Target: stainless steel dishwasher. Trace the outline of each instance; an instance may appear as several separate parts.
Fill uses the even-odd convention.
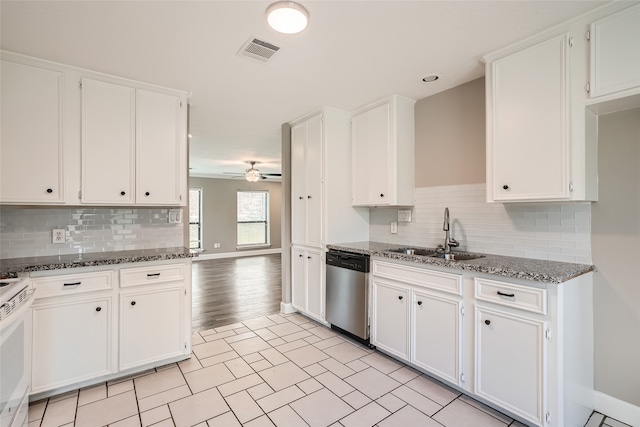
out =
[[[332,328],[352,335],[367,343],[369,338],[368,311],[368,278],[370,256],[331,250],[326,254],[326,320],[331,324]]]

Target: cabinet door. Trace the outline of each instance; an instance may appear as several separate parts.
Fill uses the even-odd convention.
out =
[[[306,266],[307,298],[307,308],[306,313],[311,316],[320,320],[324,320],[324,300],[325,298],[323,272],[324,268],[322,255],[320,251],[310,249],[306,251]]]
[[[307,295],[306,272],[305,270],[306,264],[305,250],[298,248],[293,248],[292,251],[292,306],[298,310],[306,312],[307,306]]]
[[[546,382],[544,375],[546,371],[546,349],[544,337],[545,322],[510,314],[502,311],[486,308],[476,307],[476,351],[475,370],[476,374],[475,393],[484,398],[538,425],[543,425],[543,413],[545,403],[543,399]]]
[[[357,115],[352,118],[353,167],[353,205],[388,205],[393,196],[388,193],[391,189],[389,182],[390,173],[389,162],[395,159],[389,149],[390,141],[390,105],[387,103]]]
[[[82,202],[100,204],[132,204],[135,200],[135,88],[89,79],[82,79]]]
[[[62,73],[55,71],[2,60],[0,73],[2,92],[1,100],[0,193],[0,202],[15,203],[64,203],[63,178],[63,90],[64,78]]]
[[[408,288],[400,285],[387,282],[374,278],[373,281],[373,309],[372,338],[373,344],[383,350],[404,360],[409,360],[409,299],[410,293]]]
[[[591,96],[596,97],[640,86],[640,4],[594,22],[591,26]]]
[[[306,214],[307,200],[305,162],[305,148],[307,136],[307,132],[306,121],[291,128],[291,194],[292,216],[291,220],[292,224],[292,243],[301,245],[305,244]]]
[[[180,117],[181,113],[181,102],[179,97],[172,95],[141,90],[136,90],[136,204],[169,205],[180,204],[180,173],[188,173],[180,166],[185,159],[181,159],[180,147],[181,135]]]
[[[184,288],[180,287],[159,289],[155,288],[133,292],[123,292],[120,297],[120,370],[126,369],[160,360],[182,355],[186,350],[186,343],[182,333],[184,324]]]
[[[305,244],[309,246],[321,247],[323,231],[322,222],[323,215],[322,204],[323,155],[322,144],[323,133],[322,116],[317,115],[307,121],[307,138],[305,147],[306,183],[307,190],[306,225],[306,239]]]
[[[568,79],[568,35],[561,35],[496,61],[492,65],[492,119],[488,152],[492,159],[492,185],[493,199],[497,201],[524,200],[560,200],[569,198],[569,142],[570,127],[568,122],[569,114]]]
[[[461,328],[461,300],[424,292],[412,291],[412,300],[411,361],[418,366],[442,378],[455,384],[460,384],[460,370],[462,349]]]
[[[37,393],[105,375],[114,371],[111,364],[112,326],[112,297],[97,297],[73,301],[34,305],[32,313],[33,319],[32,391]]]

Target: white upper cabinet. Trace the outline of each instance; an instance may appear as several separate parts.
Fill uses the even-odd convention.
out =
[[[64,143],[63,109],[64,103],[63,91],[65,82],[64,74],[57,70],[34,66],[3,59],[1,66],[1,108],[0,203],[44,204],[64,202],[64,184],[63,165]]]
[[[492,166],[487,172],[494,201],[533,200],[565,200],[570,198],[569,153],[570,145],[568,73],[569,69],[569,34],[561,34],[530,47],[496,60],[489,64],[491,79],[487,92],[492,121],[488,123],[487,160]]]
[[[626,90],[640,87],[640,5],[636,5],[595,21],[591,25],[590,37],[591,41],[591,72],[590,93],[593,98]]]
[[[397,96],[393,96],[358,109],[352,116],[352,142],[353,146],[352,189],[352,202],[354,206],[412,206],[414,202],[414,161],[415,151],[414,100]]]

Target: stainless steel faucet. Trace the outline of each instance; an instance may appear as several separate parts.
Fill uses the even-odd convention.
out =
[[[446,256],[451,254],[451,247],[459,247],[459,242],[454,239],[450,237],[450,226],[449,213],[449,209],[450,208],[446,207],[444,213],[444,219],[443,230],[446,232],[444,246],[444,250],[445,258],[449,258]]]

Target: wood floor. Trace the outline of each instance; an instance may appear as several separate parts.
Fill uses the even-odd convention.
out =
[[[235,323],[245,320],[272,314],[279,312],[281,299],[281,254],[271,254],[258,256],[195,261],[192,268],[192,328],[194,332]]]

